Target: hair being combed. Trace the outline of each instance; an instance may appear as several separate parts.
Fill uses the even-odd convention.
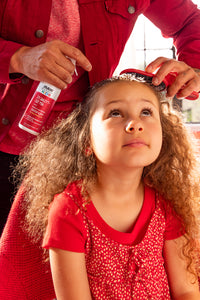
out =
[[[90,143],[90,120],[96,105],[95,97],[103,86],[123,80],[131,80],[118,77],[109,79],[95,85],[90,91],[83,104],[78,105],[76,109],[69,115],[67,119],[61,121],[51,129],[41,134],[37,141],[33,142],[28,149],[21,157],[15,172],[16,178],[20,174],[25,192],[24,205],[26,212],[26,222],[25,226],[34,240],[38,241],[42,239],[47,225],[49,204],[53,201],[55,194],[62,192],[69,183],[81,179],[83,187],[87,192],[87,185],[94,182],[97,177],[95,157],[92,155],[88,156],[85,152]],[[193,148],[193,143],[191,135],[187,131],[180,116],[172,110],[170,105],[166,102],[161,102],[160,112],[163,135],[163,145],[159,156],[156,161],[149,166],[144,168],[143,174],[143,178],[146,184],[156,189],[172,205],[176,212],[182,219],[187,241],[183,248],[183,254],[188,260],[188,267],[194,274],[199,274],[200,272],[191,262],[198,259],[199,245],[197,241],[199,238],[199,173],[197,163],[196,154]]]

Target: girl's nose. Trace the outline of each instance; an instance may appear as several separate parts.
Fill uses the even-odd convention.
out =
[[[139,131],[143,131],[143,127],[140,122],[133,121],[129,121],[125,128],[125,129],[127,133],[131,133]]]

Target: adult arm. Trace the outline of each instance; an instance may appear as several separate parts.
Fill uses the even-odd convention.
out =
[[[180,89],[180,87],[186,84],[184,88],[178,93],[178,97],[184,97],[190,94],[192,90],[196,91],[200,91],[200,74],[198,69],[200,69],[200,10],[189,0],[170,0],[166,1],[156,0],[152,0],[151,4],[144,14],[148,18],[159,28],[160,28],[164,36],[173,38],[174,44],[177,50],[178,59],[181,63],[172,60],[160,58],[149,65],[146,70],[149,72],[153,72],[160,67],[156,80],[158,85],[163,80],[167,73],[172,72],[178,72],[177,80],[171,86],[168,91],[168,96],[173,97]]]
[[[186,259],[180,255],[180,250],[185,240],[184,236],[183,236],[173,240],[165,240],[164,251],[165,265],[168,276],[169,283],[172,296],[172,299],[177,300],[196,300],[200,299],[200,295],[198,281],[193,274],[190,273],[187,269]]]
[[[1,0],[0,5],[0,83],[13,83],[12,77],[17,74],[16,78],[20,78],[23,74],[34,80],[44,80],[54,84],[61,88],[65,87],[67,82],[71,80],[71,74],[75,68],[69,59],[58,55],[59,51],[64,55],[74,58],[81,67],[85,68],[85,60],[87,65],[88,61],[85,57],[82,52],[66,44],[63,47],[61,42],[46,43],[50,16],[51,12],[51,0],[47,0],[42,2],[38,0],[23,1],[5,0]],[[44,51],[54,52],[45,56]],[[48,71],[52,72],[58,79],[49,74]],[[66,71],[64,75],[63,74],[62,66]],[[49,64],[52,64],[50,71],[48,68]],[[39,31],[42,36],[37,36]],[[43,67],[45,63],[48,67]],[[65,84],[62,83],[64,77]],[[55,49],[57,45],[58,49]]]
[[[13,54],[20,49],[23,45],[22,45],[19,43],[3,40],[5,39],[0,38],[0,79],[0,83],[12,83],[14,82],[9,73],[10,61]],[[22,75],[22,74],[17,77],[19,78],[18,80],[16,79],[17,82],[18,81]]]
[[[179,60],[184,62],[194,68],[200,69],[200,10],[196,7],[191,0],[170,0],[166,1],[158,0],[151,0],[151,4],[144,14],[148,18],[159,28],[164,36],[173,38],[174,44],[177,50],[177,55]]]
[[[50,256],[50,262],[52,273],[54,286],[57,300],[92,300],[91,296],[90,291],[86,269],[85,262],[85,253],[77,253],[59,249],[54,248],[50,248],[49,252]]]
[[[55,40],[53,41],[44,43],[40,45],[33,47],[22,47],[12,55],[10,62],[9,73],[21,73],[34,80],[40,81],[44,81],[56,86],[61,89],[66,88],[67,84],[71,83],[73,74],[75,69],[74,65],[69,58],[73,58],[78,66],[82,67],[85,71],[90,71],[92,67],[89,61],[83,53],[78,49],[70,45],[59,40]]]

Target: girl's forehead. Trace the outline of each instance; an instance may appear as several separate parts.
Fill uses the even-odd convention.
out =
[[[101,106],[105,104],[109,101],[116,100],[118,99],[126,101],[126,100],[131,99],[131,101],[134,101],[134,99],[146,98],[153,102],[158,103],[159,101],[158,95],[156,94],[152,88],[143,83],[134,81],[122,80],[118,80],[120,81],[111,82],[100,88],[96,94],[95,99],[96,97],[96,104],[97,106]]]

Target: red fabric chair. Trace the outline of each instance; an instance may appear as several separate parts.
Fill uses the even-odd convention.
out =
[[[26,232],[22,227],[24,218],[24,212],[22,207],[23,195],[21,191],[19,191],[14,201],[5,227],[0,240],[0,299],[5,300],[41,300],[51,300],[56,298],[53,286],[49,263],[44,261],[43,256],[43,251],[39,243],[37,245],[32,243]]]

